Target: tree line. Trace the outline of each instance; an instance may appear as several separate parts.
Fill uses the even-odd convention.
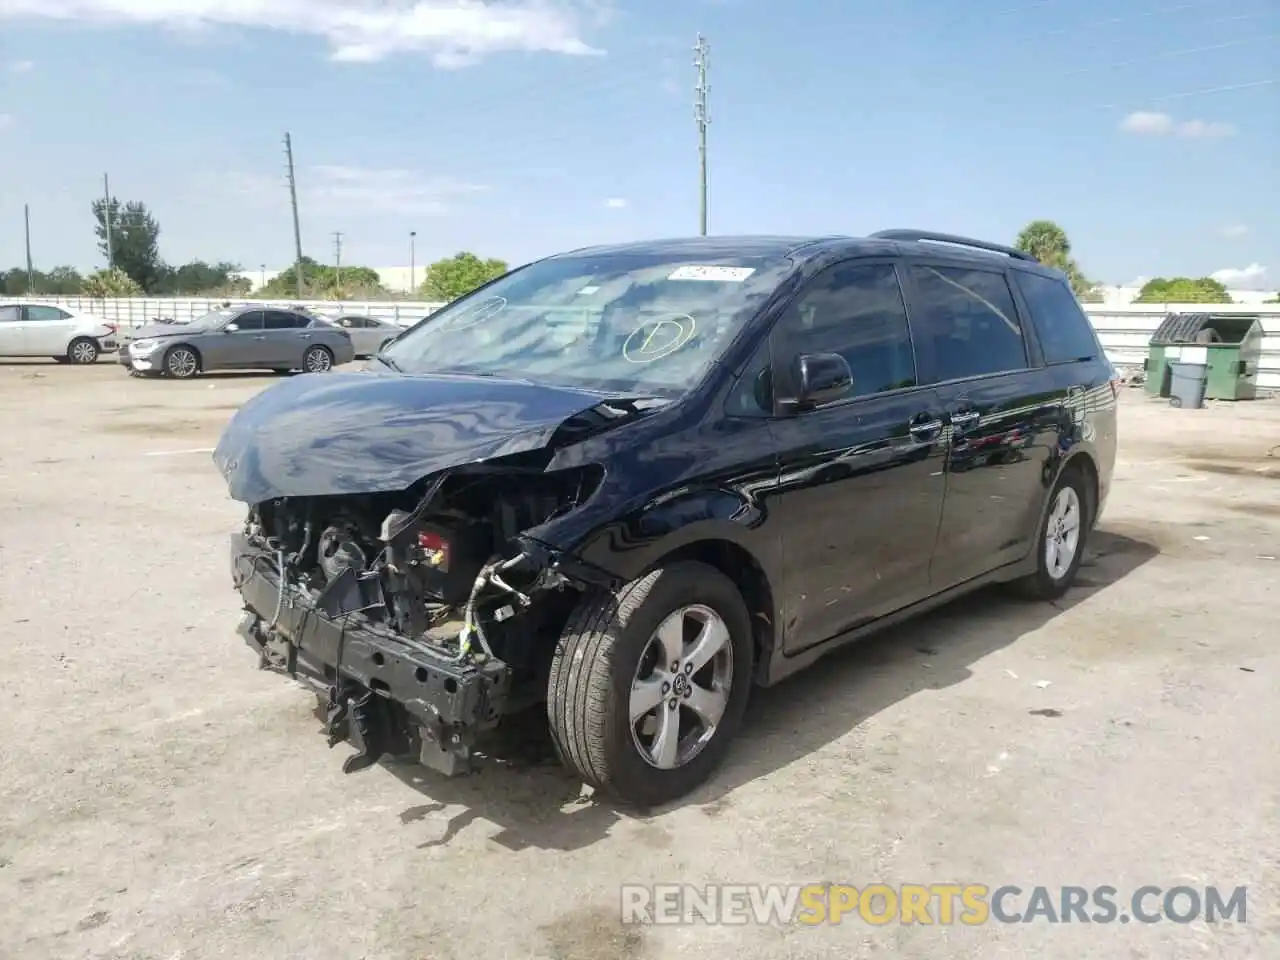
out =
[[[33,271],[29,283],[26,269],[0,270],[0,294],[104,297],[157,296],[247,297],[253,282],[239,274],[242,268],[234,262],[196,260],[174,267],[160,256],[160,224],[144,203],[137,201],[119,202],[115,197],[96,200],[90,204],[99,251],[114,267],[83,275],[70,266],[58,266],[47,272]],[[258,295],[274,299],[294,298],[301,292],[303,299],[359,300],[392,298],[374,269],[358,265],[326,265],[306,256],[267,282]],[[411,295],[430,301],[451,301],[509,271],[507,262],[464,251],[426,266],[423,281]],[[1068,236],[1061,226],[1051,220],[1034,220],[1018,234],[1014,246],[1064,274],[1080,301],[1101,301],[1100,284],[1088,278],[1076,260]],[[1141,289],[1134,303],[1232,303],[1227,287],[1211,277],[1149,279]]]
[[[18,267],[0,271],[0,296],[166,297],[175,296],[242,298],[251,292],[253,284],[236,262],[195,260],[174,267],[160,255],[160,224],[143,202],[98,198],[90,205],[99,252],[112,266],[84,275],[71,266],[58,266],[46,272]],[[375,270],[361,265],[326,265],[306,256],[271,279],[257,295],[284,299],[298,297],[300,275],[302,299],[358,300],[392,298]],[[426,266],[422,282],[412,295],[431,301],[450,301],[507,272],[507,262],[464,251]]]

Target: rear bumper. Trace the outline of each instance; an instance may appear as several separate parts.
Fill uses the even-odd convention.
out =
[[[289,675],[312,680],[327,687],[356,685],[402,707],[414,734],[439,749],[451,749],[451,745],[469,746],[475,735],[496,725],[506,706],[511,670],[498,659],[481,663],[457,662],[421,651],[376,628],[339,622],[317,609],[311,594],[295,584],[288,584],[274,627],[270,626],[280,600],[278,572],[273,554],[252,545],[243,533],[231,537],[231,570],[246,611],[240,630],[247,643],[261,655],[264,664],[283,653],[282,667]],[[427,762],[427,746],[423,748],[423,762]]]

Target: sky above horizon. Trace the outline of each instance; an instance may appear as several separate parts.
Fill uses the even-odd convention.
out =
[[[1030,219],[1049,218],[1064,226],[1086,275],[1111,284],[1158,275],[1216,275],[1233,288],[1280,287],[1280,6],[1275,0],[989,0],[984,4],[954,0],[799,0],[791,5],[738,0],[0,0],[0,270],[23,264],[23,204],[29,203],[35,266],[101,267],[90,210],[106,172],[118,199],[145,201],[161,224],[161,253],[168,262],[231,260],[248,270],[281,268],[294,258],[282,136],[293,135],[304,254],[332,263],[335,231],[342,231],[342,261],[378,267],[408,265],[411,230],[419,265],[464,249],[516,263],[590,243],[698,233],[698,170],[692,46],[700,31],[710,44],[709,219],[710,233],[863,234],[888,227],[919,227],[1009,242]]]

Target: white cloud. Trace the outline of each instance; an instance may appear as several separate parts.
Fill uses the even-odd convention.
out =
[[[400,169],[373,169],[334,165],[322,165],[298,171],[297,180],[300,208],[305,212],[315,212],[330,216],[344,215],[393,214],[439,215],[449,212],[452,202],[463,196],[483,191],[486,187],[445,177],[427,177],[415,171]],[[255,201],[280,207],[288,202],[287,186],[283,177],[278,180],[254,175],[232,175],[222,180],[235,194],[252,197]]]
[[[32,60],[18,60],[10,62],[7,66],[8,71],[15,74],[20,74],[29,72],[34,69],[36,63]],[[0,10],[4,10],[1,5]]]
[[[1231,124],[1212,122],[1195,119],[1180,123],[1175,131],[1178,136],[1194,138],[1213,138],[1233,136],[1237,132],[1235,127]]]
[[[1119,129],[1124,132],[1138,135],[1155,136],[1175,136],[1191,138],[1209,138],[1230,136],[1236,133],[1235,127],[1229,124],[1212,122],[1198,119],[1178,121],[1169,114],[1159,112],[1137,111],[1129,114],[1120,121]]]
[[[1243,237],[1249,232],[1249,228],[1245,225],[1241,224],[1232,224],[1220,228],[1219,233],[1224,237],[1230,239],[1237,239]]]
[[[626,199],[622,198],[611,198],[605,201],[605,206],[612,209],[621,209],[627,207],[628,203]]]
[[[599,19],[599,0],[0,0],[0,20],[58,20],[101,24],[194,28],[217,26],[253,28],[321,37],[329,42],[333,61],[372,62],[399,53],[428,53],[437,67],[452,68],[468,65],[489,54],[518,51],[581,55],[600,54],[579,36],[583,19]]]
[[[1211,277],[1228,287],[1244,290],[1255,289],[1266,289],[1266,283],[1267,267],[1257,263],[1253,263],[1243,268],[1223,268],[1212,273]]]
[[[1168,114],[1153,112],[1138,111],[1129,114],[1120,122],[1120,129],[1125,132],[1148,135],[1164,135],[1170,132],[1173,126],[1173,120]]]

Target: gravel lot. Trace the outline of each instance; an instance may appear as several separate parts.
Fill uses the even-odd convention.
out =
[[[1126,392],[1116,487],[1078,588],[1058,605],[1026,605],[984,593],[844,653],[754,701],[750,722],[721,775],[688,801],[645,817],[593,802],[544,755],[535,729],[506,762],[453,782],[384,765],[347,778],[338,769],[349,748],[327,749],[309,692],[257,667],[240,638],[224,543],[243,510],[228,499],[208,453],[233,409],[276,377],[210,376],[188,383],[129,379],[112,361],[85,370],[35,362],[0,364],[0,597],[5,665],[0,682],[0,958],[274,958],[640,960],[737,957],[1085,958],[1280,957],[1280,627],[1280,402],[1177,411]],[[854,919],[828,927],[620,926],[618,884],[684,881],[1099,885],[1249,885],[1246,924],[870,926]]]

